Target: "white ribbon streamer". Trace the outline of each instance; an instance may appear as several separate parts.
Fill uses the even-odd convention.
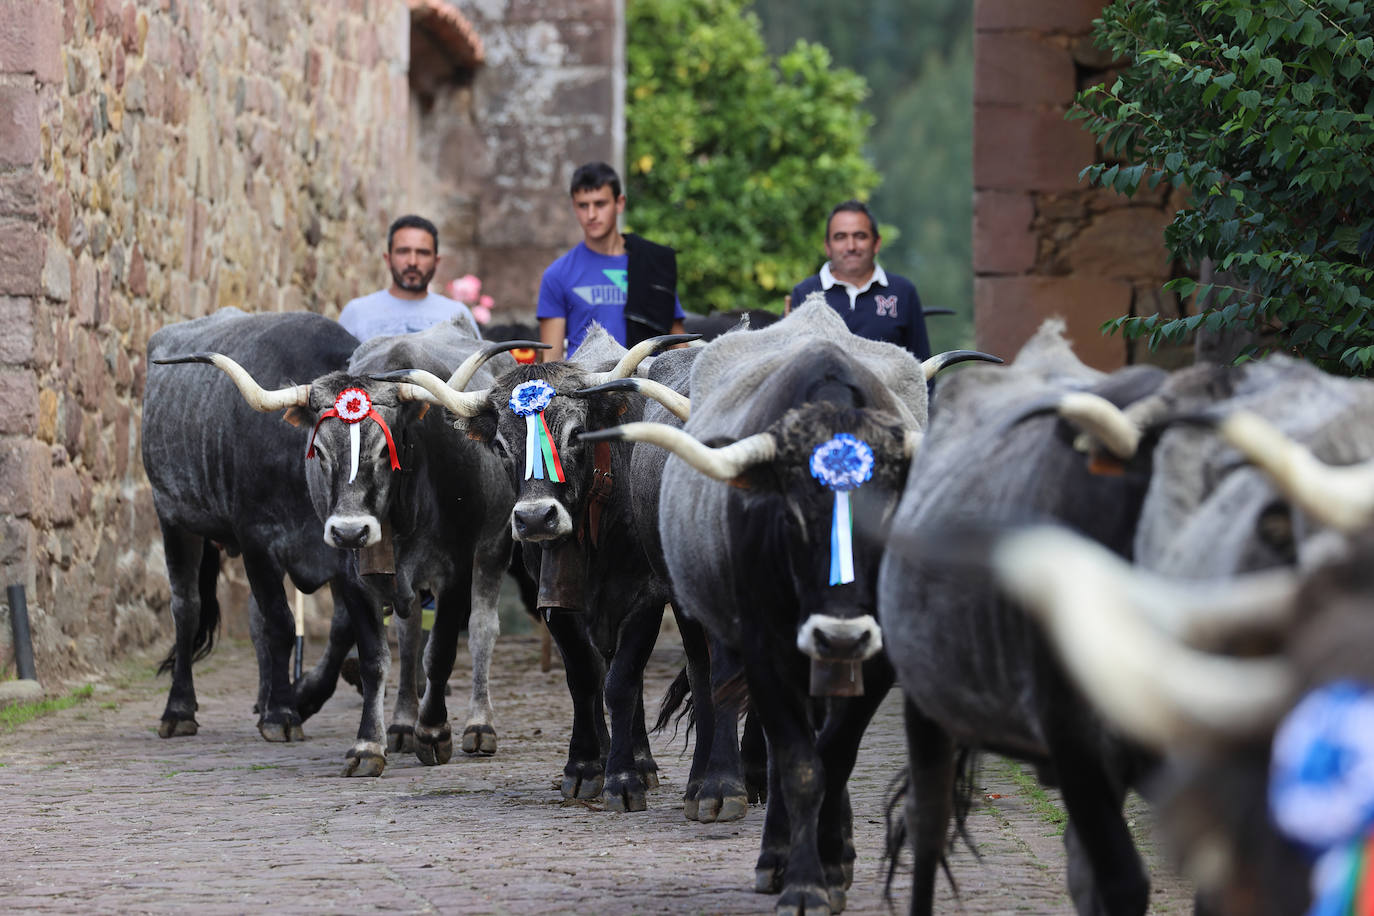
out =
[[[349,483],[354,482],[358,470],[360,453],[360,423],[349,423],[350,448],[351,460],[351,471],[349,479]]]

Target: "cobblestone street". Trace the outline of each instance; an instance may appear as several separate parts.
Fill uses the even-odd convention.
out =
[[[8,910],[47,913],[99,912],[298,913],[771,913],[773,898],[751,893],[763,811],[755,806],[741,822],[705,826],[684,820],[680,800],[689,761],[681,735],[654,738],[662,780],[645,813],[609,814],[596,805],[564,804],[555,785],[564,759],[571,713],[561,668],[539,672],[537,638],[526,635],[501,638],[492,675],[500,749],[494,758],[456,758],[432,769],[405,755],[392,755],[382,779],[341,779],[338,774],[356,728],[361,700],[346,684],[307,726],[305,744],[268,744],[258,737],[252,712],[256,681],[251,647],[226,641],[197,669],[200,733],[166,741],[155,735],[168,681],[150,678],[151,663],[96,687],[93,697],[70,709],[28,723],[0,738],[0,828],[7,853],[0,892]],[[983,859],[960,847],[953,861],[960,899],[941,881],[941,910],[977,913],[1069,913],[1055,807],[1007,762],[992,758],[983,768],[981,798],[968,824]],[[870,729],[851,785],[859,858],[847,913],[889,913],[883,894],[884,796],[903,759],[900,702],[890,695]],[[1152,913],[1188,913],[1192,896],[1157,860],[1145,836],[1155,887]],[[681,657],[676,640],[663,638],[651,664],[645,696],[654,710]],[[467,695],[467,656],[463,649],[453,681],[450,718],[461,724]],[[896,912],[906,912],[910,879],[900,875],[893,888]],[[1146,815],[1137,802],[1132,810],[1141,835]]]

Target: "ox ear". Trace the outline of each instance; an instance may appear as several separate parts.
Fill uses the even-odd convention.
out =
[[[295,427],[309,427],[313,421],[312,413],[309,408],[297,406],[293,406],[284,411],[282,418],[284,421]]]
[[[481,410],[474,416],[470,418],[460,419],[454,424],[455,428],[464,431],[468,439],[490,446],[494,444],[498,430],[498,422],[495,412],[491,410]]]

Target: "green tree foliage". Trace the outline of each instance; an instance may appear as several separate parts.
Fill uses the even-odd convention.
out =
[[[1368,375],[1374,363],[1374,129],[1374,4],[1345,0],[1118,0],[1105,9],[1097,29],[1098,44],[1134,61],[1113,84],[1094,87],[1081,94],[1077,113],[1118,162],[1085,169],[1088,179],[1128,195],[1164,181],[1191,189],[1190,201],[1165,232],[1166,245],[1179,257],[1192,263],[1208,256],[1237,280],[1232,286],[1200,286],[1191,279],[1175,279],[1166,288],[1210,304],[1202,312],[1169,321],[1157,316],[1119,319],[1106,325],[1150,341],[1179,340],[1195,328],[1277,328],[1277,344],[1330,369]]]
[[[871,119],[861,108],[867,89],[863,80],[850,71],[833,67],[825,47],[802,42],[775,59],[767,53],[748,0],[627,0],[627,193],[632,199],[627,226],[679,251],[679,292],[685,308],[695,310],[769,307],[779,311],[790,287],[818,268],[824,220],[834,202],[855,196],[866,198],[877,183],[877,175],[860,153]]]

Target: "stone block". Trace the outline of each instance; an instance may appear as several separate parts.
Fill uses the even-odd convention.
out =
[[[59,302],[70,301],[72,289],[71,268],[71,256],[63,249],[57,246],[52,246],[47,249],[42,270],[42,289],[45,296]]]
[[[1031,229],[1035,209],[1031,196],[1025,193],[994,191],[977,191],[974,198],[973,237],[973,263],[976,274],[1015,274],[1027,272],[1034,266],[1036,255],[1036,239]]]
[[[64,465],[53,469],[51,479],[51,496],[49,520],[52,524],[58,526],[71,524],[77,517],[83,505],[84,499],[84,489],[79,475],[71,465]]]
[[[32,365],[34,354],[35,331],[34,302],[27,298],[0,296],[0,327],[5,330],[0,336],[0,364],[19,365]]]
[[[0,369],[0,434],[33,435],[37,430],[38,406],[38,388],[36,373],[30,369]]]
[[[37,435],[40,440],[49,444],[54,443],[56,438],[57,408],[58,400],[56,392],[50,388],[44,388],[39,392],[38,425]]]
[[[98,310],[97,305],[98,283],[96,264],[89,258],[82,258],[77,261],[75,275],[72,285],[72,294],[69,304],[71,315],[81,324],[88,327],[94,326],[98,320]]]
[[[1010,359],[1048,317],[1062,317],[1067,323],[1067,335],[1080,359],[1086,364],[1102,370],[1112,370],[1125,364],[1126,343],[1118,336],[1106,337],[1098,330],[1105,321],[1130,313],[1132,291],[1130,283],[1106,279],[1069,276],[1034,276],[994,277],[980,276],[975,279],[975,342],[979,349]]]
[[[32,166],[39,158],[41,150],[40,135],[40,117],[38,95],[30,85],[17,84],[0,84],[0,167]]]
[[[974,184],[976,189],[1055,191],[1080,188],[1078,172],[1095,161],[1095,140],[1076,122],[1066,121],[1060,111],[1035,111],[1012,107],[976,105],[974,132]]]
[[[10,515],[41,520],[47,518],[51,461],[48,447],[32,439],[17,439],[7,442],[0,450],[0,516]]]
[[[62,5],[56,3],[31,0],[0,0],[0,69],[7,73],[33,74],[39,82],[52,83],[61,81],[63,74],[61,47],[63,36]]]
[[[974,28],[979,32],[1022,29],[1074,33],[1085,33],[1090,31],[1094,19],[1100,17],[1104,5],[1103,0],[974,0]]]
[[[42,198],[42,188],[38,174],[30,169],[22,171],[0,174],[0,218],[10,217],[25,220],[36,220],[40,213],[40,202]]]
[[[1072,102],[1076,88],[1074,61],[1067,51],[1029,32],[1008,32],[980,35],[975,45],[974,100],[976,104],[1011,105],[1028,107],[1047,106],[1067,106]]]
[[[1060,258],[1066,273],[1086,277],[1154,279],[1161,283],[1169,279],[1171,256],[1163,242],[1163,231],[1173,218],[1173,213],[1147,207],[1123,207],[1098,214],[1064,249]]]

